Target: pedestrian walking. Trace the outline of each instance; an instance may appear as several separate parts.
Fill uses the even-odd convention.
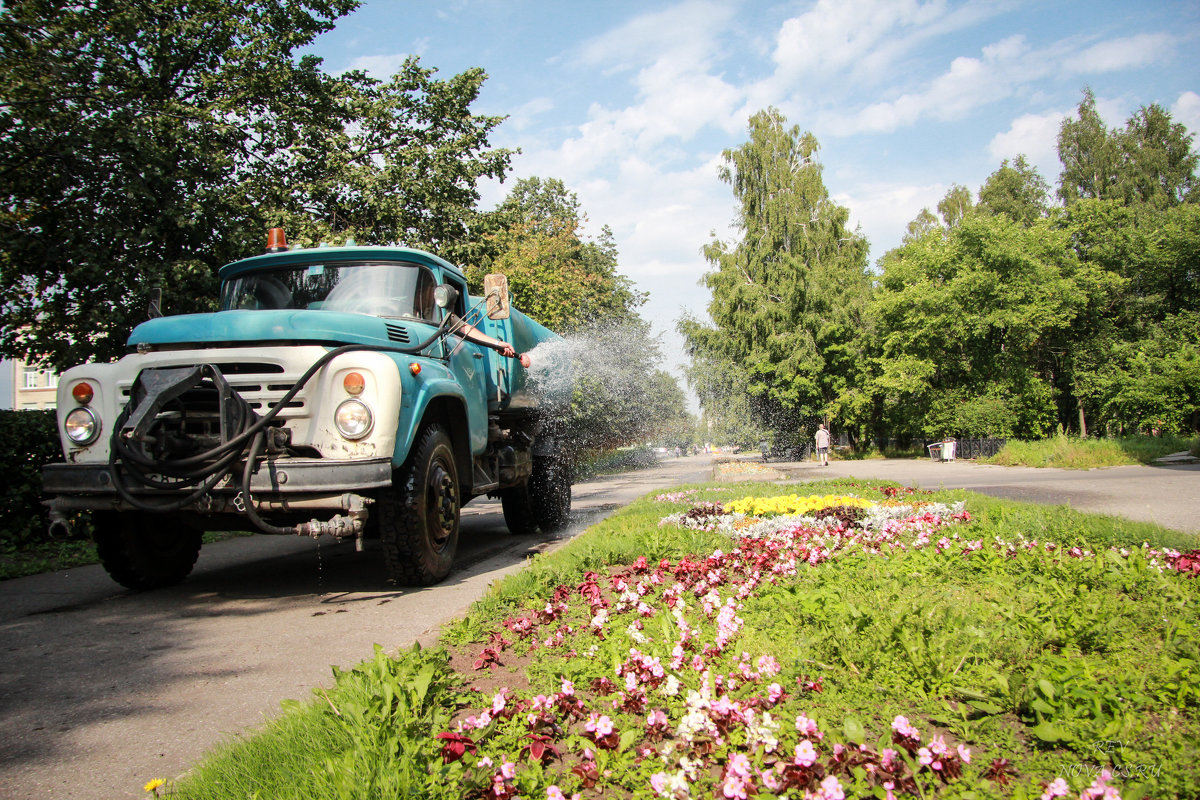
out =
[[[830,442],[830,436],[823,423],[820,423],[818,429],[815,434],[815,443],[817,451],[821,461],[821,466],[828,466],[828,454]]]

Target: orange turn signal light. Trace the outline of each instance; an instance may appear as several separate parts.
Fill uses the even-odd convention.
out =
[[[416,362],[412,362],[409,366],[409,370],[413,376],[419,375],[422,369],[420,363]]]
[[[85,382],[81,382],[72,387],[71,393],[73,398],[82,405],[90,403],[94,396],[94,390],[92,386]]]
[[[350,372],[344,377],[343,386],[348,393],[356,396],[362,393],[365,389],[365,379],[359,372]]]

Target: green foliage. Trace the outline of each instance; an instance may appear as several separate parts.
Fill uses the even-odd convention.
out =
[[[227,744],[172,789],[172,796],[194,800],[236,797],[325,798],[340,800],[443,796],[448,787],[460,792],[464,772],[462,763],[444,764],[436,734],[447,729],[460,700],[457,676],[449,670],[446,651],[413,649],[392,658],[377,646],[374,658],[349,671],[334,670],[335,684],[330,690],[316,689],[313,703],[284,702],[285,713],[255,736]]]
[[[265,0],[246,4],[182,0],[71,4],[50,0],[20,0],[0,10],[0,268],[1,350],[60,370],[89,359],[107,360],[122,354],[128,331],[144,317],[151,288],[164,289],[164,308],[173,314],[213,309],[217,268],[261,249],[266,228],[283,224],[299,243],[354,238],[363,243],[403,242],[437,247],[450,256],[465,238],[478,198],[476,180],[505,174],[510,152],[489,149],[487,135],[501,120],[468,113],[485,76],[478,68],[443,82],[412,58],[387,82],[356,72],[330,77],[315,57],[294,58],[294,53],[359,4],[354,0]]]
[[[858,376],[869,285],[866,270],[867,241],[847,228],[849,211],[830,200],[816,156],[819,146],[812,134],[790,126],[775,108],[751,117],[749,142],[725,152],[720,178],[731,186],[739,208],[736,222],[742,236],[738,242],[712,241],[703,251],[714,270],[704,277],[713,294],[709,310],[714,326],[687,319],[680,326],[690,352],[703,358],[702,364],[733,372],[745,389],[755,423],[773,431],[796,431],[816,417],[844,409]],[[699,375],[693,379],[718,385],[724,379]]]
[[[1024,441],[1010,440],[989,463],[1007,466],[1053,467],[1071,469],[1080,469],[1137,464],[1147,464],[1164,456],[1188,450],[1191,440],[1169,434],[1157,437],[1139,436],[1083,439],[1060,432],[1056,435],[1039,441]]]
[[[0,410],[0,441],[4,442],[0,468],[5,477],[4,485],[0,492],[0,505],[7,511],[0,525],[0,553],[10,553],[46,539],[48,520],[45,508],[41,505],[42,489],[41,469],[44,465],[63,460],[54,411],[16,411]]]
[[[507,275],[514,305],[551,329],[565,333],[619,324],[635,318],[647,295],[634,290],[632,281],[618,272],[618,255],[611,231],[605,226],[598,241],[587,241],[581,229],[586,219],[575,193],[568,192],[561,180],[533,178],[519,180],[503,203],[488,218],[489,227],[467,272],[473,288],[481,287],[485,273],[498,272]]]

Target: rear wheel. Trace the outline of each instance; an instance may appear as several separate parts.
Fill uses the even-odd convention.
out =
[[[458,544],[461,497],[456,463],[450,438],[439,424],[431,424],[423,429],[407,462],[395,475],[393,486],[378,502],[380,537],[389,574],[394,582],[406,585],[431,585],[444,579],[450,572]]]
[[[570,479],[567,465],[563,460],[554,458],[535,458],[532,474],[525,485],[503,490],[500,495],[506,524],[511,532],[518,535],[532,534],[537,532],[550,533],[557,532],[568,525],[572,498]]]
[[[105,569],[116,582],[128,588],[140,590],[161,588],[182,582],[192,571],[202,544],[202,531],[194,526],[183,524],[175,517],[137,512],[94,512],[92,516],[98,556]]]
[[[515,535],[530,535],[538,533],[539,527],[534,515],[528,487],[528,484],[501,490],[500,495],[505,523],[511,533]]]
[[[536,460],[534,470],[529,481],[529,493],[534,517],[544,533],[550,533],[562,530],[568,526],[572,499],[572,492],[568,464],[561,459],[549,458]]]

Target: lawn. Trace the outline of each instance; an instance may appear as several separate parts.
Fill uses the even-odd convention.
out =
[[[440,647],[389,655],[382,651],[253,734],[220,748],[181,780],[152,790],[186,798],[628,798],[916,797],[928,798],[1191,797],[1200,781],[1200,633],[1196,628],[1200,564],[1195,537],[1145,524],[989,498],[961,491],[930,493],[887,484],[834,480],[810,484],[693,486],[648,496],[503,581],[443,633]]]

